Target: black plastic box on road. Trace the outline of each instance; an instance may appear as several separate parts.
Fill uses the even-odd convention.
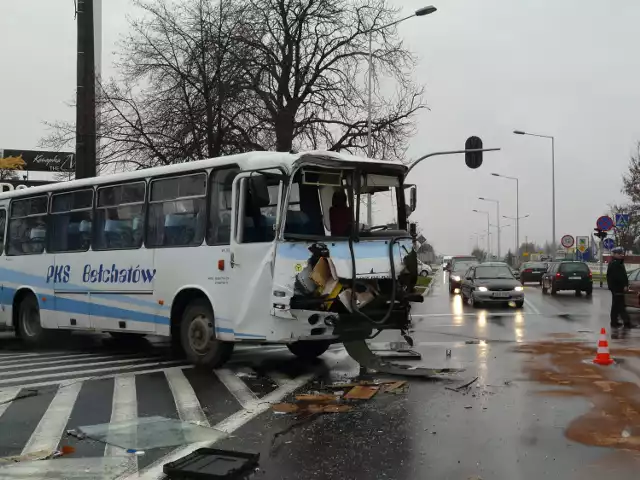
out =
[[[258,466],[259,454],[238,452],[209,448],[201,448],[182,458],[173,462],[165,464],[163,468],[164,473],[172,480],[195,480],[240,479],[250,473]]]

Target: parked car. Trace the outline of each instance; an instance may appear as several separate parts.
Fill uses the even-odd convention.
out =
[[[452,268],[449,273],[449,293],[454,294],[460,289],[463,278],[465,274],[470,267],[478,264],[479,262],[474,258],[463,260],[457,261],[452,264]]]
[[[629,286],[625,296],[626,305],[630,307],[640,308],[640,269],[636,269],[629,272],[628,273]]]
[[[461,293],[463,300],[471,306],[476,307],[484,303],[491,304],[509,304],[511,301],[515,303],[516,308],[522,308],[524,303],[524,288],[520,283],[513,275],[512,271],[508,265],[500,262],[490,262],[480,264],[470,267],[466,273],[461,286]]]
[[[541,278],[542,290],[543,294],[549,292],[554,296],[558,291],[569,290],[574,290],[577,297],[584,291],[587,296],[591,296],[593,287],[592,273],[586,263],[578,261],[564,261],[549,264],[548,268]]]
[[[418,272],[420,276],[425,277],[426,277],[433,274],[433,270],[431,266],[420,261],[418,261]]]
[[[520,279],[522,284],[529,283],[537,283],[541,284],[543,274],[547,271],[547,264],[540,262],[526,262],[528,263],[523,263],[520,269]]]

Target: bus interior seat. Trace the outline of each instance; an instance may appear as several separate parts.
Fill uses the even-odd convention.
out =
[[[107,248],[124,248],[131,244],[131,231],[127,220],[106,220],[104,228],[104,240]]]
[[[182,245],[192,243],[196,233],[197,215],[189,213],[191,214],[169,214],[165,216],[164,231],[164,245]]]

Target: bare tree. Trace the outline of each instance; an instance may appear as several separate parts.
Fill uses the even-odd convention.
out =
[[[353,152],[364,151],[367,138],[367,97],[366,80],[369,33],[373,35],[376,92],[373,111],[373,150],[376,156],[402,158],[407,139],[413,132],[413,117],[422,107],[422,89],[412,83],[409,73],[415,61],[397,38],[394,27],[378,29],[396,19],[396,11],[388,6],[385,0],[227,0],[218,3],[211,0],[133,0],[141,15],[129,19],[131,30],[120,43],[119,77],[101,85],[98,103],[100,109],[98,154],[102,171],[149,167],[252,150],[280,150],[324,149]],[[49,122],[50,134],[40,144],[53,149],[67,149],[75,140],[75,128],[72,123]],[[390,78],[397,88],[391,95],[379,95],[378,80],[384,75]]]
[[[373,127],[374,149],[378,156],[402,156],[406,140],[413,132],[413,115],[424,106],[421,100],[422,90],[411,83],[409,75],[414,59],[395,36],[395,27],[377,29],[396,20],[396,11],[389,7],[386,0],[249,0],[238,42],[254,52],[249,63],[243,62],[249,85],[264,107],[255,118],[256,122],[267,123],[273,126],[276,150],[283,151],[306,148],[354,151],[365,149],[367,135],[367,83],[364,76],[367,71],[368,43],[370,33],[376,47],[373,56],[378,69],[375,73],[390,76],[397,84],[397,94],[390,97],[376,95]]]
[[[232,31],[239,26],[240,5],[234,0],[219,3],[208,0],[189,0],[181,3],[168,0],[134,0],[141,13],[139,17],[129,19],[131,30],[120,42],[120,60],[117,65],[120,76],[101,85],[98,103],[100,111],[99,132],[100,143],[99,156],[102,170],[143,168],[263,148],[261,126],[246,122],[249,112],[255,113],[254,96],[244,89],[243,73],[236,63],[251,52],[237,52],[232,42]],[[40,144],[59,149],[71,144],[75,136],[73,124],[55,122],[49,124],[51,132]]]

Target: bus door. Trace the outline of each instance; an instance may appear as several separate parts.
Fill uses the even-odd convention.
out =
[[[232,189],[233,206],[232,217],[232,232],[230,246],[230,290],[238,296],[232,300],[238,305],[234,322],[238,330],[246,332],[250,331],[251,322],[269,315],[269,303],[273,281],[273,261],[275,253],[275,242],[276,226],[279,221],[279,200],[282,196],[282,184],[279,176],[252,172],[244,172],[235,177]]]

